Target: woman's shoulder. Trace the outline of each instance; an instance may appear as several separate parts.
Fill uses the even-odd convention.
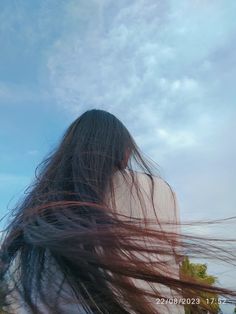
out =
[[[151,219],[156,217],[152,209],[154,205],[158,217],[169,220],[174,220],[175,208],[175,193],[167,182],[159,176],[155,176],[142,172],[134,171],[126,169],[118,172],[114,176],[114,182],[113,180],[115,195],[115,201],[118,211],[119,212],[131,215],[135,214],[141,217],[144,209],[146,213]]]
[[[118,171],[114,174],[112,179],[113,183],[114,189],[118,194],[120,193],[125,195],[131,191],[134,193],[135,188],[147,195],[153,195],[161,201],[162,199],[166,200],[175,198],[175,193],[173,189],[168,182],[164,179],[157,175],[154,175],[147,173],[136,171],[129,169],[125,169],[121,171]]]
[[[130,184],[134,183],[135,182],[139,184],[141,188],[142,189],[150,191],[150,188],[154,187],[154,192],[157,193],[164,195],[173,195],[174,192],[169,183],[164,179],[160,176],[138,171],[136,171],[129,169],[125,169],[121,171],[118,171],[114,174],[113,181],[116,187],[124,187],[125,183]]]

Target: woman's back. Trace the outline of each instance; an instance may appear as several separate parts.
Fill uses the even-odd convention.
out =
[[[152,176],[154,185],[153,196],[152,195],[152,186],[150,176],[144,173],[138,172],[132,172],[134,179],[138,185],[137,190],[134,185],[130,191],[132,184],[132,176],[130,170],[124,170],[125,176],[119,170],[115,173],[113,181],[114,185],[114,195],[116,210],[118,214],[124,215],[124,219],[128,219],[125,217],[137,218],[141,221],[146,221],[148,227],[157,231],[173,232],[176,233],[177,241],[179,240],[178,235],[181,232],[178,225],[179,221],[179,209],[177,200],[175,194],[164,180],[156,176]],[[176,260],[175,255],[171,254],[172,246],[165,241],[165,249],[169,250],[169,254],[140,254],[141,259],[151,266],[151,262],[156,262],[160,263],[159,271],[166,276],[167,272],[173,278],[179,279],[179,260]],[[160,284],[153,284],[153,288],[158,290],[162,297],[170,298],[169,305],[167,301],[167,307],[162,305],[163,299],[157,297],[156,302],[156,308],[159,312],[164,314],[169,312],[174,314],[177,313],[183,314],[185,309],[181,306],[173,305],[170,303],[173,302],[175,297],[181,298],[182,296],[165,286]],[[136,279],[134,281],[137,286],[152,291],[149,283]],[[147,242],[147,246],[155,245],[155,243]],[[108,199],[111,200],[110,193],[108,192]],[[147,223],[152,220],[152,225]]]

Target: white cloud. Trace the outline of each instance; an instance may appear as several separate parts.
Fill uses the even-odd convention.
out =
[[[172,131],[168,131],[164,129],[158,129],[157,132],[156,132],[160,139],[164,141],[166,145],[174,148],[175,150],[177,146],[178,147],[188,147],[194,145],[195,143],[194,135],[189,132],[185,132],[181,131],[177,132]]]
[[[152,124],[157,124],[161,127],[172,124],[183,132],[188,132],[189,125],[194,129],[205,110],[211,115],[213,111],[208,99],[211,89],[211,81],[206,82],[204,74],[211,70],[210,54],[230,38],[234,28],[232,20],[226,18],[230,11],[230,6],[222,11],[220,3],[213,5],[209,3],[201,6],[194,1],[191,5],[187,0],[181,3],[174,1],[161,2],[140,0],[133,3],[122,2],[118,4],[108,1],[99,2],[69,1],[66,8],[67,15],[65,19],[70,28],[61,38],[57,40],[48,55],[48,66],[52,87],[59,104],[76,115],[91,107],[98,107],[106,109],[118,114],[125,112],[124,118],[128,124],[133,120],[139,120],[139,125],[150,124],[144,118],[142,113],[147,111],[156,117]],[[209,21],[209,11],[214,18]],[[220,34],[225,34],[223,39]]]
[[[174,80],[172,84],[171,85],[171,89],[173,92],[177,92],[181,91],[186,92],[194,92],[199,88],[198,83],[195,79],[189,78],[185,78],[178,80]]]

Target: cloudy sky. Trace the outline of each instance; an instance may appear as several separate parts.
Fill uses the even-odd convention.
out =
[[[236,151],[235,139],[236,99],[235,81],[236,77],[236,21],[235,17],[236,1],[202,0],[181,1],[175,0],[158,1],[154,0],[119,1],[103,0],[69,0],[65,1],[47,0],[41,1],[20,0],[0,2],[0,124],[0,151],[0,210],[1,216],[11,209],[33,177],[35,168],[49,150],[53,148],[68,125],[81,113],[88,109],[99,108],[110,111],[123,121],[133,135],[140,148],[160,165],[162,174],[176,190],[181,210],[181,219],[210,219],[223,218],[235,215],[236,197],[235,189]],[[204,233],[210,232],[205,228]]]

